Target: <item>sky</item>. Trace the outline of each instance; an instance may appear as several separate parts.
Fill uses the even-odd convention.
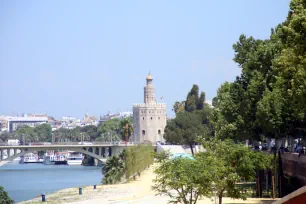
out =
[[[177,101],[184,101],[193,84],[197,84],[208,100],[216,96],[217,89],[226,81],[233,81],[240,72],[240,68],[233,61],[234,53],[232,46],[242,34],[264,40],[269,37],[271,29],[286,19],[289,8],[289,0],[193,0],[189,1],[183,0],[119,0],[115,1],[97,0],[79,1],[75,0],[57,1],[50,0],[42,1],[1,0],[0,5],[0,115],[15,115],[23,113],[46,113],[57,118],[64,116],[72,116],[81,117],[86,113],[97,116],[110,112],[132,111],[132,103],[143,103],[143,89],[148,72],[151,72],[158,102],[167,103],[167,115],[173,117],[172,105]]]

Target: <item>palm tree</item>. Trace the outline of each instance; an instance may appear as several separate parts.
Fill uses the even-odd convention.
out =
[[[120,122],[120,132],[122,136],[122,139],[126,141],[127,143],[129,139],[133,132],[133,126],[131,122],[131,118],[126,118]]]
[[[121,180],[125,172],[125,166],[124,161],[122,161],[119,157],[115,156],[109,158],[105,164],[102,168],[102,172],[104,176],[103,181],[104,184],[113,184]]]

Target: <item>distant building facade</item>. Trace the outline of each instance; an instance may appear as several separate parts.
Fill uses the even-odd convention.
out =
[[[164,130],[166,126],[167,117],[166,112],[166,103],[157,103],[155,95],[155,88],[153,85],[153,77],[149,74],[146,78],[146,85],[144,88],[144,104],[133,104],[133,120],[134,134],[131,141],[138,142],[149,141],[153,143],[159,141],[163,141]]]
[[[82,122],[81,120],[81,124],[82,126],[93,125],[97,125],[98,123],[98,121],[96,117],[94,116],[89,116],[88,114],[84,114],[86,115],[84,116]]]
[[[100,116],[99,123],[101,125],[105,123],[107,121],[113,119],[119,119],[121,120],[125,118],[132,117],[133,115],[133,113],[128,111],[124,112],[121,112],[113,114],[112,113],[108,113],[102,116]]]
[[[49,122],[48,121],[48,117],[8,117],[7,120],[7,130],[8,132],[12,132],[16,130],[18,129],[16,128],[23,126],[28,125],[26,126],[34,127],[41,124]]]

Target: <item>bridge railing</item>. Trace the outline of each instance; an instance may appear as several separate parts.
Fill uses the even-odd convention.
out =
[[[23,145],[22,144],[18,145],[0,145],[0,148],[1,146],[3,150],[4,148],[4,147],[8,149],[12,146],[16,147],[17,146],[34,146],[32,147],[38,146],[42,146],[59,145],[89,145],[87,146],[94,145],[126,145],[130,146],[131,145],[146,144],[150,144],[154,146],[156,144],[147,141],[143,142],[133,142],[117,141],[114,141],[110,142],[62,142],[44,143],[35,143]]]

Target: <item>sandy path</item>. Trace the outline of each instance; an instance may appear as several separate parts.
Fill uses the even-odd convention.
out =
[[[105,186],[99,185],[95,191],[92,186],[83,188],[83,195],[78,195],[78,188],[65,189],[50,195],[46,195],[47,201],[46,203],[53,204],[67,203],[78,204],[96,204],[100,203],[107,204],[157,204],[164,204],[168,203],[169,199],[167,196],[156,196],[154,192],[151,189],[152,184],[152,179],[155,177],[153,172],[154,166],[152,166],[143,172],[140,178],[125,184],[111,185]],[[271,203],[270,199],[265,200],[259,199],[249,199],[245,201],[239,200],[233,200],[228,198],[224,198],[222,203]],[[206,198],[197,202],[200,204],[214,204],[215,202],[211,200]],[[23,203],[32,204],[37,203],[41,203],[40,197]]]

